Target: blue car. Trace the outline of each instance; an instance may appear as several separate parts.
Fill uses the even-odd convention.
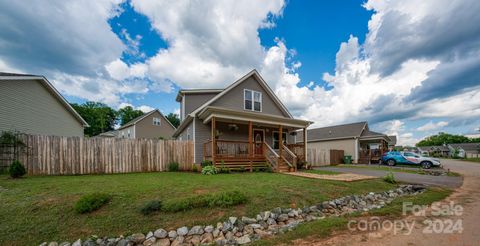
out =
[[[424,157],[412,152],[391,151],[384,154],[381,159],[381,163],[386,164],[390,166],[393,166],[397,164],[416,165],[421,165],[422,167],[427,169],[433,167],[440,167],[441,165],[440,161],[437,159],[432,158],[428,157]]]

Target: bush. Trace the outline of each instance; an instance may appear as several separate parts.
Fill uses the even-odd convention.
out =
[[[201,166],[202,168],[208,166],[212,166],[213,165],[212,161],[208,160],[204,160],[201,162]]]
[[[395,184],[396,182],[394,175],[392,172],[389,172],[383,179],[384,181],[388,183]]]
[[[198,172],[198,168],[196,164],[192,164],[192,172]]]
[[[273,173],[274,172],[271,166],[270,165],[266,165],[266,167],[265,171],[269,173]]]
[[[217,172],[214,166],[205,166],[207,167],[203,167],[202,170],[202,174],[205,175],[212,175],[217,174]]]
[[[144,215],[148,215],[152,213],[160,211],[162,208],[162,202],[158,200],[153,200],[148,202],[141,208],[140,212]]]
[[[20,161],[16,160],[14,161],[13,161],[8,170],[9,174],[12,178],[17,178],[21,177],[26,174],[26,171],[24,167],[21,163]]]
[[[168,201],[163,204],[162,211],[169,212],[174,212],[185,211],[196,208],[224,207],[228,207],[246,203],[248,198],[242,193],[238,191],[230,191],[228,192],[224,192],[217,194],[202,195],[181,199],[172,200]]]
[[[75,210],[76,212],[81,214],[91,212],[97,210],[105,204],[109,202],[110,200],[110,195],[102,193],[91,193],[93,194],[89,194],[85,195],[76,202],[75,206]]]
[[[172,162],[168,164],[168,171],[170,172],[174,172],[179,171],[179,164],[176,162]]]

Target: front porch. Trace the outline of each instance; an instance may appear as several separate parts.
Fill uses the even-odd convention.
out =
[[[361,164],[366,164],[379,163],[383,154],[387,152],[388,152],[388,143],[385,139],[381,138],[377,139],[370,139],[360,140],[359,145],[360,145],[359,152],[359,158],[358,163]]]
[[[306,160],[305,138],[297,139],[296,134],[298,130],[303,130],[305,136],[307,124],[303,125],[294,124],[293,119],[285,119],[278,117],[272,117],[268,122],[259,118],[247,117],[240,119],[234,115],[230,115],[222,116],[217,114],[204,119],[204,124],[209,124],[210,128],[210,137],[207,141],[203,143],[203,159],[211,161],[214,166],[232,169],[241,169],[252,171],[256,168],[261,168],[270,167],[277,172],[285,172],[296,171],[297,164]]]

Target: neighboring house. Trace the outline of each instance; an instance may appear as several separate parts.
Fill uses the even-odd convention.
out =
[[[397,137],[394,135],[390,135],[387,137],[391,140],[388,143],[388,147],[389,151],[393,151],[397,143]]]
[[[480,143],[461,143],[457,144],[448,144],[448,148],[450,149],[450,156],[453,157],[455,156],[455,152],[457,152],[458,157],[463,158],[478,158],[480,154]]]
[[[251,170],[253,166],[259,166],[268,163],[279,171],[286,171],[296,168],[295,162],[305,160],[306,152],[303,144],[296,144],[295,137],[299,128],[305,131],[311,122],[294,118],[255,69],[247,74],[223,90],[216,89],[212,90],[180,90],[176,99],[180,104],[181,123],[173,136],[178,139],[185,140],[192,140],[194,144],[194,157],[195,163],[200,163],[204,160],[210,160],[216,165],[224,165],[233,168],[245,168]]]
[[[110,138],[117,138],[118,134],[118,130],[113,130],[111,131],[105,132],[100,134],[94,137]]]
[[[4,73],[0,72],[0,131],[17,131],[23,133],[45,135],[68,136],[76,136],[83,137],[84,133],[84,127],[88,126],[87,122],[81,117],[65,99],[44,76],[22,74]]]
[[[308,148],[314,150],[328,154],[330,150],[343,150],[345,155],[351,155],[354,163],[368,163],[378,161],[383,153],[388,150],[388,143],[392,141],[387,135],[369,130],[368,123],[366,122],[359,122],[355,123],[347,124],[311,129],[307,130],[307,136]],[[303,135],[300,132],[297,137]]]
[[[172,136],[176,129],[161,112],[157,108],[128,122],[115,131],[117,132],[103,133],[106,138],[110,135],[116,135],[117,138],[142,139],[142,138],[157,139],[168,139],[172,138]]]
[[[423,146],[421,147],[417,147],[419,153],[424,156],[441,157],[448,157],[450,154],[450,149],[446,146]]]

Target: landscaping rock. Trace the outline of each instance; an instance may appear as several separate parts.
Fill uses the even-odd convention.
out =
[[[154,245],[154,244],[156,241],[156,237],[153,236],[153,232],[152,235],[152,236],[146,239],[143,243],[144,246],[150,246]]]
[[[212,233],[214,229],[215,228],[211,225],[209,225],[205,227],[204,230],[206,233]]]
[[[82,246],[82,242],[81,239],[79,239],[73,243],[72,246]]]
[[[93,240],[89,239],[87,240],[81,245],[86,246],[96,246],[96,244]]]
[[[183,236],[187,235],[189,231],[187,227],[185,226],[183,227],[181,227],[176,230],[177,235],[182,236]]]
[[[200,245],[201,239],[200,235],[193,235],[189,241],[189,243],[195,245],[193,246],[197,246]]]
[[[198,226],[193,226],[188,233],[188,235],[200,235],[204,233],[204,231],[202,226],[200,226],[196,225]]]
[[[287,221],[289,217],[287,214],[280,214],[277,219],[277,221],[282,222]]]
[[[206,233],[202,235],[200,239],[200,243],[203,244],[211,244],[213,242],[213,238],[214,238],[212,233]]]
[[[124,239],[122,239],[118,241],[117,246],[128,246],[129,244],[128,240]]]
[[[161,239],[166,238],[168,236],[168,232],[166,230],[162,229],[159,229],[155,231],[154,234],[155,237]]]
[[[173,239],[174,238],[178,237],[177,236],[177,232],[174,230],[172,230],[168,232],[168,237]]]
[[[174,246],[182,245],[184,243],[185,239],[183,236],[178,236],[175,238],[176,239],[172,241],[171,245]]]
[[[250,243],[251,241],[251,240],[248,235],[245,235],[241,237],[236,240],[237,243],[241,245]]]
[[[256,219],[243,216],[242,218],[242,222],[246,224],[250,224],[257,223],[257,220]]]
[[[229,221],[232,225],[236,225],[235,224],[237,221],[237,217],[229,217]]]
[[[167,238],[163,238],[158,240],[157,240],[154,245],[155,246],[170,246],[170,240]]]
[[[72,245],[68,242],[63,242],[58,245],[60,246],[70,246]]]

